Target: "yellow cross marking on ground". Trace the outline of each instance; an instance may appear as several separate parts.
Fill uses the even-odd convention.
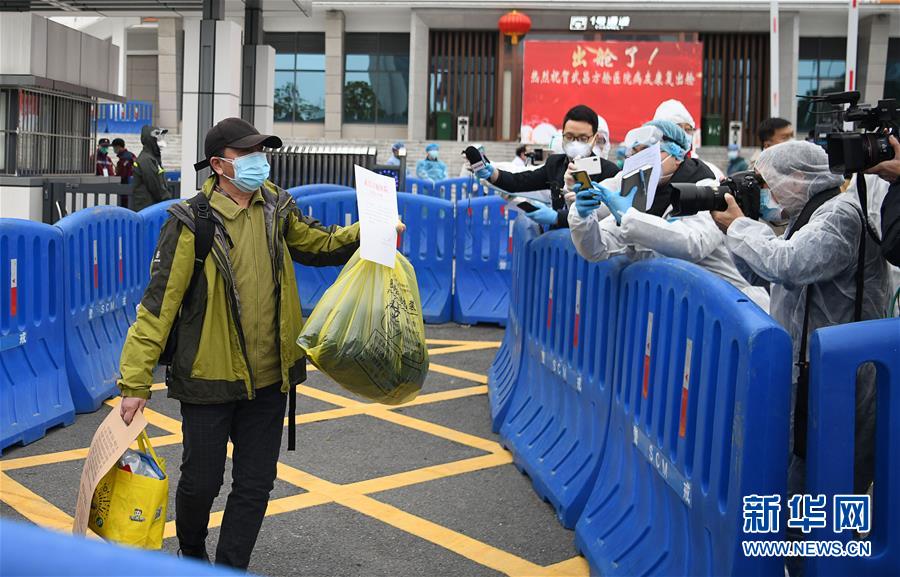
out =
[[[587,563],[580,555],[544,568],[515,555],[372,498],[372,494],[509,464],[512,456],[496,442],[397,412],[398,409],[487,394],[487,376],[431,362],[430,370],[479,384],[468,387],[424,394],[401,407],[377,405],[305,385],[298,385],[296,393],[337,406],[332,409],[297,415],[297,425],[361,415],[365,415],[484,451],[483,455],[342,485],[328,481],[280,462],[277,478],[308,492],[270,500],[266,516],[282,514],[329,503],[341,505],[435,544],[492,569],[514,577],[580,577],[588,575]],[[32,522],[55,530],[71,531],[72,517],[7,475],[7,471],[82,459],[86,457],[88,448],[70,450],[0,461],[0,499]],[[147,407],[143,412],[149,423],[169,433],[152,439],[155,448],[181,443],[181,422]],[[500,346],[500,342],[427,339],[427,344],[440,347],[429,350],[430,356],[494,349]],[[211,512],[209,527],[221,526],[223,511]],[[164,538],[175,537],[175,523],[171,521],[166,524]],[[105,403],[117,410],[119,399],[114,397]],[[165,383],[152,385],[151,391],[165,391]],[[232,448],[229,443],[228,454],[230,458]]]

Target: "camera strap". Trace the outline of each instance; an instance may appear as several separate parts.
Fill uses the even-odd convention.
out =
[[[812,301],[812,285],[806,285],[805,292],[804,319],[801,335],[801,341],[796,364],[799,370],[797,382],[797,391],[795,407],[793,453],[797,456],[805,459],[806,455],[808,412],[808,398],[809,364],[807,357],[809,322],[810,312]],[[813,213],[826,202],[838,195],[841,191],[836,188],[821,193],[815,196],[807,202],[791,229],[786,236],[787,241],[808,223]]]

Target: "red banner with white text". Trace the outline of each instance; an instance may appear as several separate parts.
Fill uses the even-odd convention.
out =
[[[701,42],[542,41],[532,40],[524,43],[523,99],[521,137],[524,143],[547,144],[554,133],[560,129],[563,117],[568,109],[578,104],[586,104],[606,119],[609,124],[612,142],[620,142],[629,130],[651,120],[658,104],[667,99],[680,100],[692,115],[699,128],[701,108],[703,52]]]

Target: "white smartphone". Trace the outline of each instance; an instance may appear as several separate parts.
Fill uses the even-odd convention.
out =
[[[600,157],[594,156],[588,156],[590,157],[579,158],[574,161],[575,167],[577,171],[585,171],[589,175],[594,175],[602,173],[603,171],[602,163]]]

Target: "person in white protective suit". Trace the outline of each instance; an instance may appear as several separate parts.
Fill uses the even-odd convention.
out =
[[[645,213],[631,206],[636,188],[624,197],[619,193],[620,179],[609,179],[589,190],[578,190],[577,183],[569,188],[576,191],[574,208],[568,215],[573,243],[581,256],[590,261],[600,261],[619,255],[625,255],[633,260],[663,256],[681,259],[697,264],[727,281],[742,291],[754,302],[768,312],[769,298],[765,288],[752,286],[739,273],[724,244],[724,239],[708,211],[685,217],[672,217],[671,195],[674,190],[672,183],[692,183],[714,186],[718,184],[712,172],[700,160],[685,158],[691,142],[682,128],[669,121],[652,121],[627,133],[625,144],[630,154],[659,143],[661,147],[662,172],[652,206]]]
[[[594,155],[607,160],[611,149],[609,125],[603,116],[598,115],[598,127],[596,140],[592,149]]]
[[[695,123],[694,119],[682,102],[674,99],[670,99],[662,102],[657,108],[654,114],[653,120],[667,120],[680,126],[686,133],[691,141],[691,147],[689,150],[689,156],[702,161],[713,173],[717,181],[723,180],[726,176],[721,169],[717,166],[700,158],[697,150],[700,145],[700,134]]]
[[[763,279],[772,283],[771,314],[789,333],[793,342],[793,360],[798,363],[808,302],[808,335],[821,328],[855,321],[856,284],[861,234],[865,233],[863,217],[856,194],[839,192],[844,177],[830,173],[826,151],[815,144],[803,141],[788,141],[763,150],[755,168],[773,200],[780,205],[789,224],[784,236],[777,236],[768,225],[744,217],[731,195],[726,195],[728,210],[712,214],[726,236],[726,244],[740,270],[747,276]],[[875,406],[874,370],[865,364],[859,371],[856,388],[856,461],[854,469],[854,493],[864,494],[873,478]],[[865,283],[861,303],[860,320],[882,318],[888,301],[886,265],[874,240],[866,233]],[[803,388],[796,385],[802,371],[796,363],[794,367],[793,452],[789,473],[788,490],[791,495],[805,492],[805,453],[802,439],[798,448],[797,429],[804,435],[805,408]]]

